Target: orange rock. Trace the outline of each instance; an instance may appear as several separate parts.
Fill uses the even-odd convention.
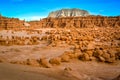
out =
[[[70,60],[70,59],[69,55],[61,55],[63,56],[59,56],[61,57],[61,61],[64,62],[69,62]]]
[[[69,67],[67,67],[63,70],[67,71],[71,71],[73,70]]]
[[[0,60],[0,63],[4,61]]]
[[[106,59],[109,59],[110,58],[110,54],[106,53],[103,53],[101,56]]]
[[[96,50],[93,52],[93,56],[98,57],[102,55],[103,54],[104,54],[102,50]]]
[[[90,59],[89,55],[86,53],[85,52],[82,56],[82,60],[87,61],[91,60]]]
[[[51,66],[49,62],[46,60],[48,59],[42,58],[41,57],[40,62],[41,66],[46,68],[50,68]]]
[[[103,62],[105,62],[106,61],[104,57],[100,56],[99,55],[99,60]]]
[[[53,58],[49,60],[50,64],[55,65],[60,65],[61,63],[61,58],[57,57],[58,58]]]
[[[40,60],[34,59],[27,59],[26,63],[28,64],[26,65],[38,66],[40,66],[39,61]]]
[[[93,55],[93,51],[86,51],[86,52],[91,58]]]

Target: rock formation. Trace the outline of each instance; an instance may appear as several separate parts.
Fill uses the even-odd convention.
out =
[[[24,28],[25,26],[24,25],[25,21],[21,20],[20,20],[17,18],[12,18],[4,17],[0,15],[0,29],[15,29]]]
[[[55,17],[53,18],[60,17],[71,17],[84,16],[88,16],[89,15],[88,11],[77,9],[60,9],[62,10],[58,10],[50,13],[48,17]]]
[[[28,23],[34,28],[86,28],[101,27],[120,27],[120,16],[113,17],[99,16],[86,16],[84,17],[69,17],[55,18],[45,18],[39,21],[32,21]]]
[[[1,16],[0,17],[0,29],[23,29],[30,28],[34,29],[41,28],[91,28],[95,27],[93,28],[98,27],[120,27],[120,16],[111,17],[101,16],[89,16],[73,17],[69,17],[53,18],[45,18],[39,21],[35,21],[25,22],[24,20],[20,20],[17,18],[9,18]]]

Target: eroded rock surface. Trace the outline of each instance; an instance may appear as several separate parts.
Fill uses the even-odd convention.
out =
[[[84,10],[76,9],[63,9],[59,10],[49,13],[48,17],[55,17],[53,18],[60,17],[71,17],[84,16],[88,16],[89,15],[88,11]]]

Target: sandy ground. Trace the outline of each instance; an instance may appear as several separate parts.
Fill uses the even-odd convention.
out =
[[[57,47],[51,48],[53,47],[47,47],[40,44],[41,45],[36,45],[28,46],[30,45],[22,46],[16,46],[18,45],[12,46],[0,46],[0,57],[2,60],[7,62],[12,61],[18,61],[25,60],[29,58],[34,59],[39,59],[43,57],[46,57],[44,58],[48,59],[59,56],[62,54],[63,54],[64,51],[70,50],[68,46],[67,48],[65,47],[66,48],[62,47]]]
[[[67,48],[61,47],[55,47],[51,48],[49,47],[45,47],[38,45],[31,46],[25,45],[27,46],[0,46],[0,59],[5,60],[3,63],[0,63],[0,80],[111,80],[119,75],[120,75],[120,61],[111,64],[99,62],[93,61],[83,61],[75,59],[72,60],[68,62],[64,62],[60,65],[56,66],[52,66],[51,68],[46,68],[30,66],[17,64],[11,64],[7,62],[14,61],[20,61],[24,60],[28,58],[37,59],[46,55],[45,57],[48,59],[54,57],[61,55],[63,52],[70,49],[68,46]],[[69,69],[68,70],[63,70],[66,68],[67,68]],[[70,71],[69,68],[72,69]]]
[[[111,80],[120,74],[120,63],[118,66],[119,61],[117,64],[108,64],[93,62],[85,62],[73,60],[72,62],[65,64],[67,63],[64,63],[60,66],[55,66],[51,68],[46,68],[34,67],[22,65],[13,64],[5,63],[0,63],[0,80]],[[72,69],[71,71],[67,70],[69,71],[63,70],[66,68],[68,67]]]

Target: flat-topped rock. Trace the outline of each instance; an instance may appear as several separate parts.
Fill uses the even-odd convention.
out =
[[[73,17],[84,16],[88,16],[89,14],[89,12],[85,10],[78,9],[74,8],[76,9],[63,9],[51,12],[48,17]]]

